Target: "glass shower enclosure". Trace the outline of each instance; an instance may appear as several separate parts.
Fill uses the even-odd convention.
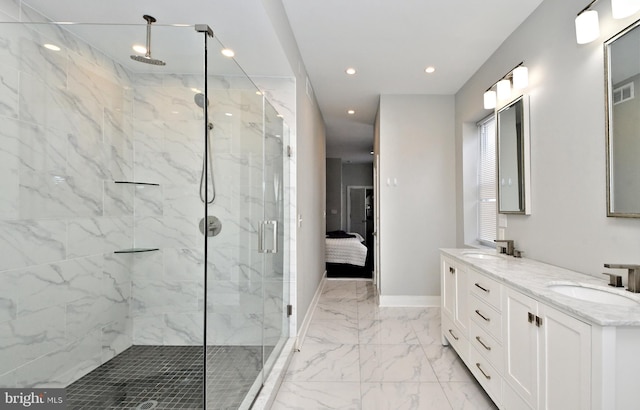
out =
[[[235,61],[220,54],[223,47],[206,25],[125,25],[49,23],[0,23],[0,284],[0,388],[65,388],[69,409],[137,408],[249,408],[289,335],[287,309],[289,290],[284,251],[284,152],[287,125]],[[146,61],[130,49],[133,43],[145,44],[147,28],[153,34]]]

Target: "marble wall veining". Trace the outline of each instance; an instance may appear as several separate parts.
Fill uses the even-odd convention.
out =
[[[112,254],[114,250],[131,247],[133,242],[134,193],[130,187],[113,185],[113,180],[133,178],[132,99],[128,74],[106,56],[53,25],[0,23],[0,283],[0,377],[3,386],[64,386],[126,349],[132,343],[132,324],[130,312],[132,256]],[[2,2],[4,15],[19,16],[16,2]],[[42,47],[44,43],[58,44],[62,50],[54,51]]]

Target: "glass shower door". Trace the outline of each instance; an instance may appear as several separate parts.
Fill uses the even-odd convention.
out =
[[[263,236],[263,242],[264,262],[263,266],[264,290],[264,323],[263,327],[264,363],[264,378],[270,372],[283,346],[284,341],[288,336],[288,316],[286,310],[288,303],[288,283],[284,261],[284,181],[283,164],[285,133],[285,127],[282,118],[271,104],[265,98],[264,105],[264,184],[263,201],[264,205]]]

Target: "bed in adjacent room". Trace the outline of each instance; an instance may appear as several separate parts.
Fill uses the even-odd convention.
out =
[[[327,232],[326,241],[326,265],[328,277],[355,277],[372,278],[370,263],[368,261],[368,248],[364,243],[364,239],[359,233],[347,233],[342,231]]]

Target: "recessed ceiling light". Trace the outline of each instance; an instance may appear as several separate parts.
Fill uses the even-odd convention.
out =
[[[435,72],[435,68],[432,66],[428,66],[427,68],[426,66],[425,72],[430,74],[431,73]]]
[[[352,67],[350,67],[345,70],[346,74],[351,75],[357,74],[356,73],[356,69]]]
[[[370,151],[370,155],[374,155],[374,151]]]
[[[234,115],[233,114],[228,112],[226,113],[225,114],[225,115],[230,117]]]
[[[229,57],[233,57],[235,56],[235,52],[231,49],[225,48],[226,49],[222,49],[221,52],[224,56]]]
[[[137,44],[134,44],[132,47],[133,50],[138,53],[145,54],[146,54],[147,50],[145,46]]]
[[[355,114],[355,110],[351,109],[346,112],[350,115],[354,115]]]
[[[44,44],[43,46],[48,49],[54,51],[60,51],[61,49],[61,48],[53,44],[52,44],[46,43],[48,44]]]

